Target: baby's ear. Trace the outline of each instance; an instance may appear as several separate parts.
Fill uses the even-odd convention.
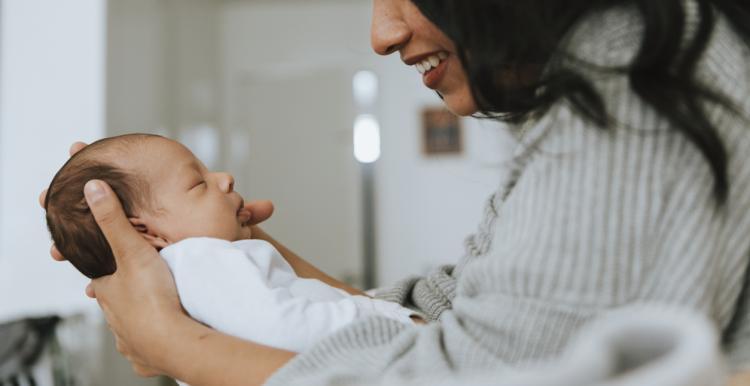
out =
[[[128,219],[133,226],[142,236],[142,237],[158,250],[160,250],[168,246],[169,242],[165,239],[158,235],[154,232],[152,232],[142,219],[136,217],[132,217]]]

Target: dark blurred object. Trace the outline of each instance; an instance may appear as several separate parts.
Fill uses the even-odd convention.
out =
[[[38,385],[32,374],[32,369],[49,345],[55,343],[55,328],[61,320],[58,316],[20,320],[0,325],[0,386],[11,385]],[[54,377],[56,386],[60,384],[57,381],[58,377]]]
[[[463,149],[463,143],[460,122],[457,116],[444,108],[440,107],[436,108],[425,108],[422,113],[423,123],[423,153],[429,156],[440,155],[460,155]]]

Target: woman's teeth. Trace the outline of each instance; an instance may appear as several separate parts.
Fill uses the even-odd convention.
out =
[[[440,52],[440,53],[433,55],[429,57],[423,61],[415,64],[415,66],[420,74],[424,74],[435,68],[444,60],[448,57],[448,54],[444,52]]]

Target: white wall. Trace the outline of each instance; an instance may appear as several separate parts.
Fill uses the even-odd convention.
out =
[[[37,203],[37,197],[66,159],[68,145],[77,140],[91,140],[104,134],[104,62],[105,0],[4,0],[2,4],[0,73],[0,321],[22,316],[56,313],[66,315],[96,308],[96,303],[83,295],[86,279],[68,264],[53,263],[49,255],[50,240],[42,210]]]
[[[132,132],[150,132],[156,129],[169,127],[170,122],[171,95],[168,90],[171,73],[169,68],[168,51],[170,39],[167,7],[165,1],[145,0],[110,0],[108,5],[107,28],[107,75],[106,107],[107,135],[114,135]]]
[[[277,209],[273,218],[264,224],[264,229],[330,274],[360,285],[363,259],[360,172],[353,155],[352,126],[356,113],[352,96],[351,78],[362,67],[368,38],[367,31],[358,27],[367,23],[366,3],[341,1],[322,2],[232,3],[224,6],[221,13],[223,60],[222,74],[223,86],[224,136],[232,146],[227,146],[227,165],[238,179],[238,188],[250,198],[268,198],[274,200]]]
[[[475,231],[480,221],[486,199],[498,187],[505,172],[502,162],[512,155],[514,143],[506,131],[498,124],[486,121],[481,122],[472,118],[463,119],[464,153],[458,156],[426,157],[422,152],[422,133],[421,110],[427,106],[438,107],[444,105],[436,94],[424,86],[420,76],[415,69],[406,67],[395,55],[384,59],[377,68],[381,81],[380,117],[382,134],[382,156],[377,165],[377,213],[378,277],[380,285],[387,285],[412,274],[423,275],[438,265],[455,263],[464,253],[463,242],[468,235]]]
[[[108,135],[136,132],[160,133],[179,138],[182,131],[197,127],[217,127],[219,116],[218,102],[219,56],[220,44],[217,21],[220,2],[212,0],[111,0],[109,7],[107,49],[107,119]]]
[[[511,153],[512,143],[497,125],[479,124],[470,119],[466,123],[464,156],[433,159],[427,159],[422,155],[420,139],[422,107],[442,105],[437,95],[423,86],[416,70],[406,67],[397,56],[382,58],[374,54],[369,47],[370,2],[332,1],[311,2],[233,2],[223,7],[223,67],[225,108],[233,103],[228,100],[236,96],[227,92],[237,80],[236,73],[260,73],[267,77],[288,77],[301,72],[334,67],[350,70],[371,69],[379,75],[381,95],[376,110],[382,128],[382,157],[376,165],[376,191],[378,276],[380,285],[391,283],[410,274],[420,274],[437,265],[457,261],[463,253],[463,241],[476,227],[480,220],[485,200],[498,184],[503,171],[499,161]],[[294,106],[289,106],[290,113],[297,113]],[[226,123],[231,130],[234,123],[230,121]],[[296,156],[284,153],[285,158]]]

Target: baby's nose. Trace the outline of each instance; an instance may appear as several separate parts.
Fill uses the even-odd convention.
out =
[[[234,178],[231,174],[227,173],[219,173],[220,175],[220,181],[221,189],[226,192],[228,193],[233,191],[235,182]]]

